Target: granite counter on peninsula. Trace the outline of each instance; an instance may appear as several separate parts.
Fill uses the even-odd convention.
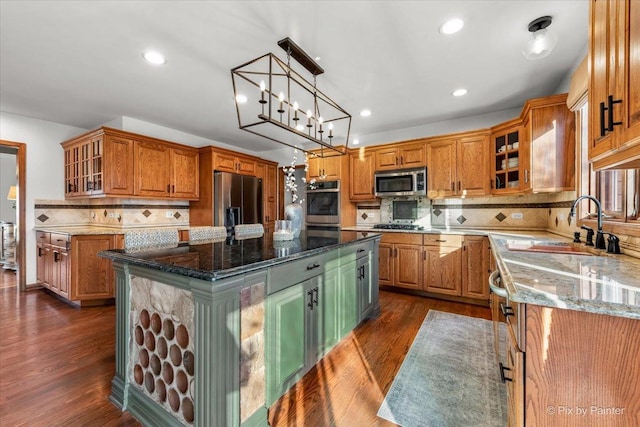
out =
[[[110,399],[119,407],[130,412],[145,425],[205,425],[209,426],[250,425],[267,425],[267,407],[304,375],[327,352],[364,319],[378,315],[378,257],[379,233],[345,232],[302,232],[299,239],[287,242],[274,242],[270,235],[252,239],[180,244],[174,247],[147,251],[110,250],[99,254],[112,260],[116,276],[116,370]]]

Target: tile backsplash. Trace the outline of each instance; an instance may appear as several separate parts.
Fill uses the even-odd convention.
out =
[[[65,200],[35,200],[35,226],[98,226],[119,229],[149,227],[178,226],[189,226],[189,207],[188,202],[180,201],[137,200],[111,199],[94,199],[81,201]]]

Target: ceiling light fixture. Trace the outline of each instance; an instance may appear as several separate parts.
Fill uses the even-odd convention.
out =
[[[359,141],[358,139],[354,139],[353,141],[353,145],[359,145]]]
[[[143,58],[149,62],[155,65],[162,65],[166,63],[166,60],[163,55],[158,52],[154,51],[147,51],[142,53]]]
[[[269,53],[245,63],[231,70],[234,94],[247,94],[248,102],[244,104],[236,102],[238,121],[240,129],[307,152],[316,147],[308,148],[300,147],[301,138],[334,153],[346,154],[349,138],[351,115],[317,88],[316,77],[325,71],[304,51],[289,38],[278,41],[278,45],[288,53],[286,62]],[[313,83],[309,81],[291,67],[292,57],[312,75]]]
[[[453,96],[458,97],[466,95],[468,91],[465,89],[463,88],[455,90],[452,94]]]
[[[458,18],[454,18],[447,21],[439,27],[442,34],[448,35],[453,34],[459,31],[463,28],[464,24],[463,20]]]
[[[367,109],[365,109],[360,112],[360,116],[365,117],[369,117],[371,115],[371,111]]]
[[[557,37],[555,33],[548,28],[552,22],[551,16],[544,16],[531,21],[528,26],[528,31],[532,33],[527,42],[526,46],[522,52],[526,59],[531,60],[535,60],[543,58],[549,55],[557,43]]]

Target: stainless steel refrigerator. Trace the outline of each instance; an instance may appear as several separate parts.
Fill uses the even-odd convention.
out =
[[[262,193],[262,179],[232,173],[222,172],[213,172],[214,225],[227,227],[228,232],[232,231],[236,224],[246,224],[261,223],[263,218],[262,213],[263,204]]]

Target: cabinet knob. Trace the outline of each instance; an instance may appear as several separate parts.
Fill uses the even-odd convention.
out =
[[[320,265],[316,263],[315,263],[311,265],[309,265],[305,268],[309,271],[310,270],[312,270],[320,267]]]

